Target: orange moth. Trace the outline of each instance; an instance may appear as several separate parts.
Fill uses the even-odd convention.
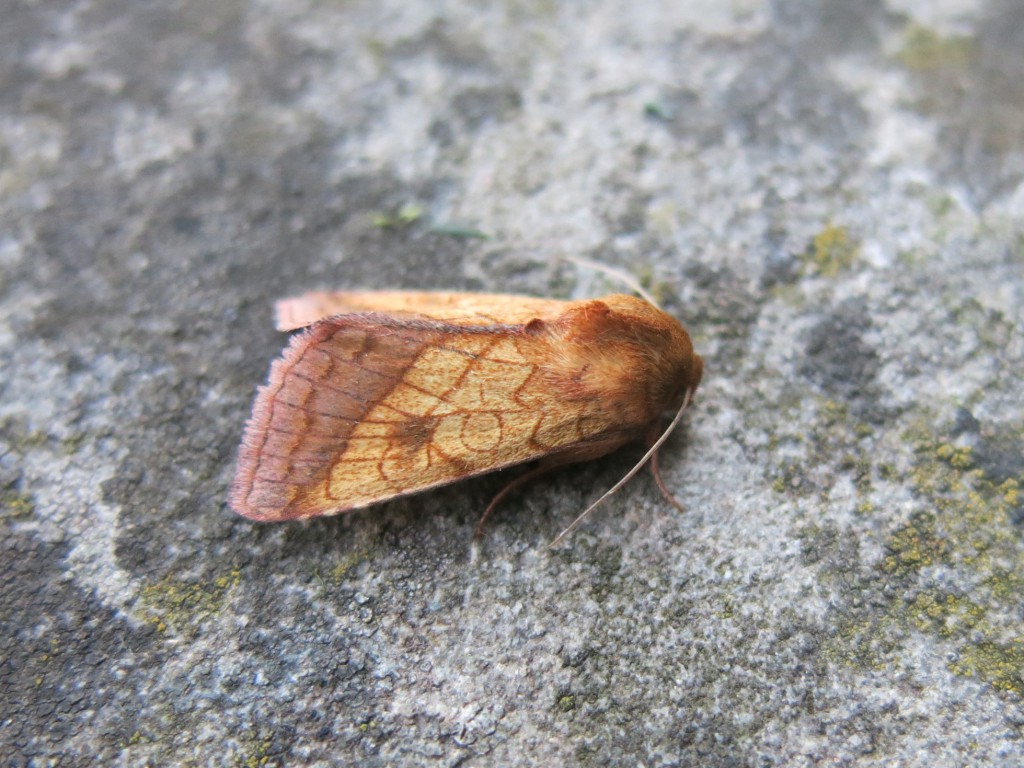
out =
[[[580,302],[501,295],[395,291],[314,293],[277,303],[278,329],[301,330],[271,368],[268,383],[259,390],[243,441],[229,503],[237,513],[259,521],[280,521],[341,513],[521,463],[537,461],[536,467],[504,488],[483,516],[511,489],[553,467],[600,457],[631,441],[646,439],[651,450],[617,488],[651,458],[659,486],[666,493],[657,471],[657,449],[669,433],[659,429],[665,411],[676,411],[674,427],[701,380],[702,362],[679,322],[642,299],[620,294]]]

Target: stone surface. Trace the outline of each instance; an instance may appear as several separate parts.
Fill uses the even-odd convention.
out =
[[[940,766],[1023,763],[1024,407],[1024,6],[1017,0],[787,0],[473,3],[87,0],[73,4],[2,0],[0,35],[0,741],[5,765],[749,765]],[[273,298],[316,288],[431,287],[578,297],[620,288],[603,275],[556,260],[565,253],[603,262],[637,275],[692,331],[707,368],[697,403],[664,455],[664,476],[688,510],[679,515],[641,474],[556,552],[545,544],[640,455],[636,450],[561,472],[508,500],[479,544],[470,537],[480,511],[506,478],[487,477],[337,519],[263,527],[233,516],[224,503],[237,445],[255,388],[286,339],[270,327]]]

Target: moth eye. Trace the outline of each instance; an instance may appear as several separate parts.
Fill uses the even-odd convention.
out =
[[[524,330],[531,335],[539,335],[545,332],[547,328],[546,322],[538,318],[534,318],[525,325]]]
[[[680,404],[685,396],[688,386],[687,380],[683,379],[676,384],[673,390],[671,401],[674,404]]]

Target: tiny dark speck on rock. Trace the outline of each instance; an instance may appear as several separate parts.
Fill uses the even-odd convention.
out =
[[[198,233],[201,228],[201,219],[195,216],[183,215],[178,215],[172,220],[172,224],[175,231],[181,234],[188,235],[193,235]]]
[[[956,411],[954,424],[950,434],[955,438],[963,434],[967,434],[974,435],[978,433],[980,428],[980,423],[968,409],[960,407]]]
[[[820,385],[830,394],[853,401],[869,397],[879,366],[878,356],[875,350],[863,340],[863,331],[871,326],[865,306],[860,302],[847,302],[812,328],[807,339],[806,352],[807,359],[801,367],[801,372]]]
[[[1021,450],[1021,446],[1014,440],[1006,437],[994,437],[981,440],[973,451],[973,459],[992,481],[998,484],[1011,479],[1020,479],[1024,472],[1024,454]]]

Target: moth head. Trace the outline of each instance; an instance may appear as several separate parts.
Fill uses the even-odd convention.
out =
[[[676,319],[646,301],[632,296],[614,295],[603,300],[612,311],[608,323],[618,325],[617,336],[623,339],[628,349],[641,358],[636,365],[637,373],[641,372],[648,387],[647,395],[652,404],[657,404],[666,410],[677,411],[688,393],[696,390],[702,377],[703,361],[694,351],[690,336]]]
[[[678,321],[645,301],[631,296],[613,295],[602,299],[578,303],[568,310],[554,323],[543,323],[543,329],[563,342],[554,345],[558,356],[554,366],[563,382],[562,389],[574,397],[595,399],[614,409],[627,423],[640,424],[658,418],[664,410],[678,410],[687,393],[696,389],[702,375],[702,360],[694,353],[689,336]],[[541,331],[540,324],[527,330]]]

